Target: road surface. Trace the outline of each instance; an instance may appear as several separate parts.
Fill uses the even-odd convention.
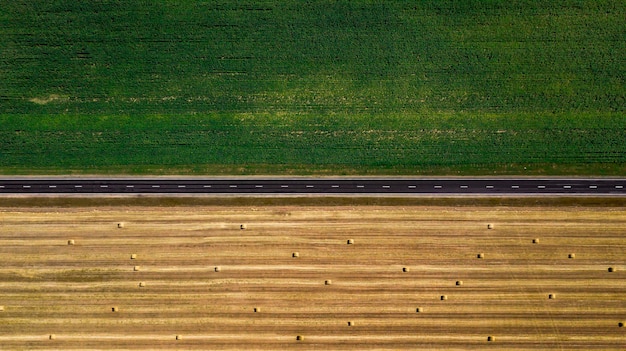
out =
[[[96,179],[92,178],[33,178],[13,179],[0,179],[0,194],[69,194],[125,194],[129,193],[180,194],[355,194],[472,194],[480,195],[497,194],[525,195],[530,194],[615,195],[626,195],[626,179],[574,179],[552,178],[545,179],[479,178],[410,179],[404,178],[378,179],[318,178],[307,179],[303,178],[289,179],[270,178],[266,179],[239,178],[227,179],[209,179],[189,178],[185,179],[161,178]]]

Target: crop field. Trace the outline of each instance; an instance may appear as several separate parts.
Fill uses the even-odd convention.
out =
[[[518,0],[470,1],[446,0],[418,1],[313,0],[305,3],[277,0],[165,1],[108,0],[93,2],[36,0],[3,2],[0,20],[0,173],[263,174],[622,174],[626,172],[625,68],[626,38],[626,2],[619,0],[556,0],[533,2]]]
[[[190,349],[233,350],[440,350],[444,349],[485,350],[623,350],[626,330],[626,215],[623,208],[566,206],[560,207],[304,206],[114,207],[0,207],[0,344],[3,350],[79,349],[83,350]]]

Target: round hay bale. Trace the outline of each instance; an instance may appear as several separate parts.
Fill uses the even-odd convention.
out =
[[[133,271],[140,271],[141,267],[140,269],[140,266],[134,266],[133,269]]]
[[[423,308],[421,307],[417,307],[416,309],[416,313],[421,313],[423,312]]]
[[[354,326],[354,322],[350,321],[347,322],[348,326]]]
[[[56,335],[54,334],[50,334],[49,336],[49,340],[54,340],[56,339]]]
[[[487,341],[492,342],[490,341],[495,341],[495,337],[491,336],[488,336],[487,339]]]
[[[112,312],[119,312],[119,308],[116,306],[114,306],[111,308]]]
[[[402,270],[404,272],[409,272],[410,270],[410,268],[408,267],[403,267]]]
[[[457,286],[459,286],[463,285],[463,281],[459,281],[461,280],[455,282],[456,287]]]
[[[448,299],[447,295],[441,295],[440,297],[440,301],[441,299],[443,301]]]
[[[624,322],[618,322],[618,327],[622,328],[623,326],[624,328]]]
[[[297,341],[303,341],[304,339],[305,338],[301,335],[297,335],[296,338]]]
[[[552,293],[548,295],[548,299],[555,299],[556,297],[557,296],[553,293]]]
[[[182,340],[182,336],[180,335],[176,335],[175,338],[175,340]]]
[[[477,256],[477,258],[482,259],[485,257],[484,254],[485,253],[478,253]]]
[[[608,270],[608,272],[614,272],[615,270],[615,268],[611,267],[609,267]]]
[[[68,240],[67,244],[70,245],[75,245],[75,240]]]
[[[575,254],[574,253],[570,253],[568,256],[568,258],[572,259],[575,258]]]
[[[139,282],[139,287],[145,287],[145,282]]]
[[[293,258],[298,258],[300,256],[299,253],[300,252],[293,252],[292,255]]]
[[[350,245],[354,244],[354,240],[352,239],[348,239],[347,242],[348,245]]]
[[[325,280],[325,285],[331,285],[332,283],[332,281],[330,280]]]
[[[245,224],[240,224],[240,230],[244,230],[247,229],[247,225]]]
[[[539,243],[539,239],[538,238],[534,238],[532,241],[533,244],[535,244]]]
[[[125,223],[124,222],[121,222],[117,223],[117,228],[121,228],[120,229],[125,227]]]
[[[220,266],[216,266],[214,269],[215,272],[221,272],[221,267]]]
[[[131,254],[130,259],[137,259],[137,254]]]
[[[488,225],[487,223],[487,229],[493,229],[493,224],[489,223]]]

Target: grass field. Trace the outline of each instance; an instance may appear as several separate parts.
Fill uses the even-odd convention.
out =
[[[620,0],[512,1],[310,1],[303,3],[273,0],[257,1],[108,1],[88,2],[35,0],[5,2],[0,20],[0,172],[6,173],[309,174],[575,174],[622,175],[626,173],[625,65],[623,57],[626,52],[626,4]]]
[[[3,350],[89,349],[334,350],[472,349],[525,350],[622,350],[626,329],[618,324],[626,321],[626,228],[624,208],[555,207],[307,206],[272,206],[116,207],[2,207],[0,211],[0,344]]]

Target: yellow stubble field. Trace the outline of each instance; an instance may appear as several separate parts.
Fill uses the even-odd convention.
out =
[[[624,350],[626,341],[626,289],[626,211],[622,208],[595,208],[387,206],[242,206],[146,207],[0,208],[0,350],[44,349],[117,350],[157,349],[209,350],[383,350],[456,349],[479,350]]]

